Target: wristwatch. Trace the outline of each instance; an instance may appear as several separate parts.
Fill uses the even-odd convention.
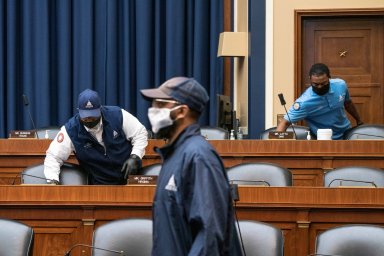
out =
[[[49,179],[48,181],[47,179],[47,184],[55,185],[59,185],[60,184],[59,181],[53,179]]]

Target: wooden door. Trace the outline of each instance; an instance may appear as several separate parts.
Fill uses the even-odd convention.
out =
[[[329,66],[332,78],[342,78],[347,82],[352,99],[365,123],[369,123],[384,124],[384,101],[383,97],[384,83],[384,16],[353,16],[351,17],[314,17],[304,18],[302,22],[302,43],[301,53],[302,59],[301,72],[301,84],[296,92],[300,94],[309,86],[309,70],[312,64],[319,62],[325,63]],[[352,125],[355,125],[355,120],[350,117]]]

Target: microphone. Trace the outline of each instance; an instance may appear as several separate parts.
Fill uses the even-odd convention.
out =
[[[260,183],[264,185],[262,186],[266,186],[270,187],[271,186],[270,183],[264,180],[230,180],[230,188],[231,192],[232,200],[235,201],[235,202],[241,200],[239,199],[238,184],[236,183],[233,182],[243,182],[256,183]]]
[[[89,245],[83,244],[76,244],[70,248],[64,255],[65,256],[70,256],[71,251],[75,248],[78,247],[85,247],[103,251],[110,252],[122,255],[126,255],[124,253],[124,251],[120,251],[108,249],[97,247]]]
[[[284,108],[287,115],[293,131],[295,135],[295,139],[297,140],[297,135],[295,131],[294,126],[292,122],[288,113],[285,104],[286,106],[286,102],[282,93],[279,93],[278,96],[281,104]]]
[[[26,176],[31,177],[42,180],[46,181],[47,183],[52,181],[51,179],[47,179],[47,178],[34,175],[22,173],[18,173],[14,179],[12,183],[12,185],[14,185],[17,178],[17,177],[22,176],[20,177]]]
[[[239,201],[239,195],[238,188],[238,184],[231,183],[230,185],[230,189],[232,198],[232,200],[236,202],[237,201]]]
[[[29,102],[28,97],[24,94],[22,95],[23,99],[24,105],[27,107],[30,119],[36,135],[37,139],[39,139],[39,138],[36,127],[31,114],[30,109],[28,106],[29,106]]]
[[[331,184],[336,181],[340,181],[340,184],[339,185],[341,186],[343,181],[352,182],[360,183],[369,184],[374,187],[377,188],[377,185],[372,181],[363,181],[359,180],[343,179],[334,179],[329,183],[328,187],[331,187]]]

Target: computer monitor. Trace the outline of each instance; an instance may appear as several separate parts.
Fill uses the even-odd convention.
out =
[[[229,131],[234,128],[233,127],[233,106],[229,96],[217,94],[217,119],[216,126],[225,129]]]

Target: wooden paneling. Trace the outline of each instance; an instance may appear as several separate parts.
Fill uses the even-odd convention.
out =
[[[249,162],[269,162],[279,164],[291,170],[293,174],[294,182],[294,186],[322,186],[324,172],[337,167],[353,165],[370,166],[384,169],[384,141],[365,140],[347,141],[300,141],[278,140],[219,140],[210,142],[217,150],[223,159],[225,166],[230,167],[237,164]],[[7,185],[15,183],[18,184],[20,179],[20,172],[26,167],[32,164],[44,162],[45,152],[49,145],[50,140],[0,140],[0,184]],[[160,162],[160,157],[152,150],[156,146],[160,146],[164,145],[164,140],[150,140],[146,152],[142,165],[148,165],[153,163]],[[68,160],[71,162],[77,162],[73,156]]]
[[[34,255],[63,255],[72,245],[80,243],[91,244],[93,231],[97,227],[111,220],[133,217],[151,218],[151,210],[152,200],[155,190],[155,186],[56,186],[44,185],[36,186],[10,185],[0,187],[0,217],[14,219],[30,225],[35,230]],[[384,226],[384,189],[370,188],[334,188],[312,187],[263,187],[239,186],[239,200],[236,205],[237,216],[241,219],[246,219],[267,222],[284,230],[285,256],[302,256],[313,253],[315,238],[318,233],[335,226],[347,224],[366,223]],[[89,250],[82,248],[78,248],[70,255],[82,255],[82,249],[89,255]]]
[[[333,16],[331,12],[321,17],[321,11],[319,11],[320,15],[314,13],[312,17],[303,17],[300,35],[302,34],[301,51],[302,60],[299,62],[301,66],[301,72],[300,82],[296,90],[298,97],[310,84],[308,72],[312,64],[319,62],[325,63],[329,66],[332,77],[342,78],[347,82],[352,99],[356,104],[357,109],[365,123],[375,123],[380,124],[384,122],[383,102],[384,77],[382,73],[384,66],[384,20],[382,15],[374,16],[375,12],[371,13],[365,12],[366,16],[360,15],[352,12],[338,13]],[[349,116],[352,124],[355,124],[355,120]]]

